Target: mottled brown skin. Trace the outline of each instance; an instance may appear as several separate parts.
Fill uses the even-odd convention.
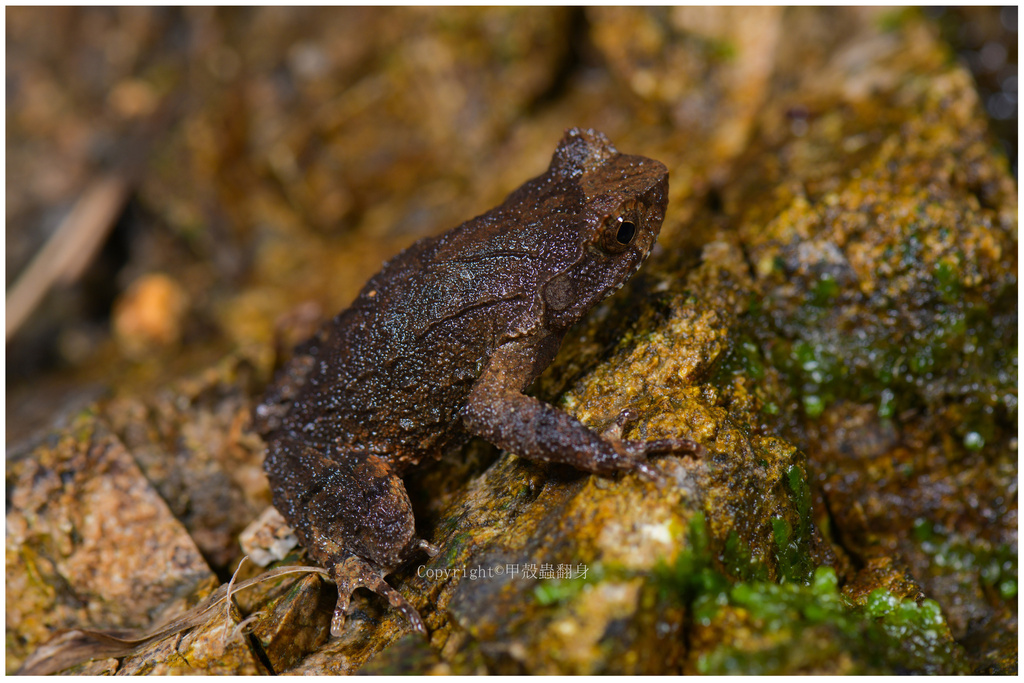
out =
[[[438,237],[421,240],[391,260],[366,285],[354,302],[298,350],[256,410],[256,422],[268,445],[265,467],[276,504],[315,560],[331,570],[340,592],[331,632],[339,634],[352,590],[364,586],[386,597],[418,631],[426,632],[419,614],[382,578],[421,550],[436,554],[436,548],[416,537],[412,509],[400,476],[416,463],[437,457],[476,434],[527,459],[568,464],[589,472],[608,474],[624,469],[655,479],[656,471],[645,461],[647,454],[698,450],[697,444],[683,438],[641,442],[600,437],[570,415],[522,393],[553,359],[567,330],[592,307],[622,285],[642,264],[657,238],[667,205],[667,169],[656,160],[620,154],[601,133],[573,128],[561,140],[547,172],[518,188],[500,206]]]

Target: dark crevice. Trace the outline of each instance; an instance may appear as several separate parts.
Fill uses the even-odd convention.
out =
[[[199,548],[200,555],[221,585],[229,582],[235,571],[232,567],[230,562],[228,565],[222,565],[216,562],[212,556],[201,548]],[[195,544],[195,540],[192,535],[192,527],[196,526],[194,524],[186,528],[189,536]],[[179,517],[175,518],[184,526],[184,521]],[[237,564],[237,557],[231,562]]]
[[[851,549],[844,538],[845,534],[838,522],[826,490],[820,489],[822,503],[829,526],[828,543],[835,549],[840,549],[850,563],[855,573],[866,567],[862,554]],[[843,577],[839,577],[841,582]]]
[[[745,244],[740,244],[739,246],[743,260],[746,265],[749,277],[754,285],[752,289],[756,294],[756,284],[758,280],[757,273],[754,263]]]
[[[693,639],[692,635],[694,622],[693,609],[693,599],[686,604],[686,611],[680,625],[680,638],[682,643],[684,655],[685,660],[690,660],[693,647],[692,643]]]
[[[246,636],[251,650],[257,659],[266,669],[270,675],[278,675],[273,666],[267,654],[256,636],[249,632]]]
[[[707,209],[715,215],[724,215],[724,201],[719,187],[712,186],[707,191],[705,198]]]

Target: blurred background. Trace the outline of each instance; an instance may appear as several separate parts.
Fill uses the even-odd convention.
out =
[[[111,388],[148,387],[205,366],[239,345],[268,343],[285,317],[313,320],[341,309],[385,259],[421,236],[438,233],[493,206],[524,180],[543,171],[562,130],[573,125],[598,127],[623,150],[662,158],[673,170],[673,209],[665,230],[679,229],[695,202],[711,196],[748,139],[760,105],[791,74],[819,63],[821,47],[869,25],[883,31],[921,21],[973,75],[996,140],[1017,172],[1017,8],[871,9],[804,12],[774,8],[663,8],[644,12],[611,8],[340,8],[7,8],[6,128],[7,441],[18,441],[58,413],[83,405]],[[808,113],[797,107],[789,114],[797,126]]]

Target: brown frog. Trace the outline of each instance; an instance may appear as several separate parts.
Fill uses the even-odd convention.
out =
[[[573,128],[561,139],[547,172],[514,190],[500,206],[437,237],[420,240],[392,259],[367,283],[354,302],[299,348],[255,411],[255,423],[268,444],[265,466],[277,506],[313,558],[331,571],[340,592],[331,632],[339,635],[351,593],[361,586],[383,595],[417,630],[426,633],[420,614],[382,578],[422,550],[433,556],[438,549],[415,535],[415,519],[400,475],[423,460],[436,459],[474,434],[528,459],[569,464],[591,473],[635,472],[652,480],[658,476],[645,457],[653,453],[696,452],[700,448],[687,438],[642,442],[599,436],[570,415],[522,393],[553,359],[568,329],[636,272],[654,245],[666,210],[668,181],[665,165],[651,159],[619,153],[602,133]]]

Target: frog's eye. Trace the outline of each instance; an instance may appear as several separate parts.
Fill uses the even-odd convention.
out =
[[[621,253],[631,246],[639,233],[636,217],[631,214],[614,216],[607,219],[603,228],[599,245],[608,253]]]
[[[634,239],[637,233],[636,225],[633,221],[625,220],[621,220],[616,236],[616,241],[620,244],[628,246]]]

